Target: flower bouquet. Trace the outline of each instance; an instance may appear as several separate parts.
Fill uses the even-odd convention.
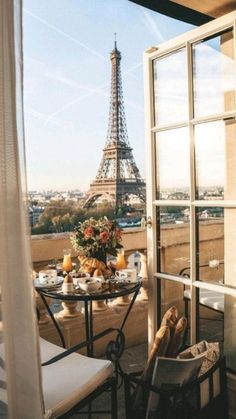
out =
[[[97,220],[91,218],[79,223],[75,229],[71,239],[72,244],[75,250],[78,251],[80,264],[83,269],[91,274],[94,274],[94,270],[98,270],[102,272],[103,276],[109,275],[110,272],[104,272],[109,269],[106,265],[106,260],[107,254],[117,256],[117,251],[123,247],[121,243],[122,239],[122,231],[118,226],[116,221],[107,220],[107,217],[103,217]]]

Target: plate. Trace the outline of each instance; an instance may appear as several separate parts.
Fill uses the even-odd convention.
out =
[[[62,284],[64,280],[64,278],[62,277],[57,277],[56,283],[54,284],[44,284],[40,283],[39,279],[37,278],[33,280],[34,287],[36,288],[40,288],[47,289],[57,287],[61,285],[62,285]]]

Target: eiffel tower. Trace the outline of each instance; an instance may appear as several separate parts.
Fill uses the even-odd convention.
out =
[[[146,194],[146,185],[140,174],[139,170],[135,162],[129,142],[126,125],[122,88],[121,71],[120,63],[121,59],[121,53],[117,48],[116,39],[113,51],[112,49],[110,56],[112,66],[111,87],[111,91],[109,119],[107,138],[101,161],[96,178],[92,182],[83,207],[90,207],[100,196],[105,196],[111,199],[114,203],[116,209],[123,206],[128,199],[130,195],[137,195],[141,201],[145,202]]]

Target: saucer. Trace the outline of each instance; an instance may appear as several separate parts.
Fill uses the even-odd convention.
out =
[[[34,287],[37,288],[47,289],[57,287],[61,285],[62,285],[62,284],[64,280],[64,278],[62,277],[57,277],[56,282],[53,284],[44,284],[39,281],[39,278],[34,279],[33,282]]]

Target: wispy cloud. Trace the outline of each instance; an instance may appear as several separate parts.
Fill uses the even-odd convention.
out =
[[[87,51],[103,60],[107,60],[107,58],[94,49],[80,41],[72,36],[44,19],[43,19],[37,15],[36,15],[30,11],[24,8],[23,11],[27,14],[34,18],[36,20],[40,22],[44,25],[76,44],[78,45]]]
[[[109,97],[109,92],[106,90],[110,87],[110,82],[103,83],[99,86],[92,86],[92,87],[82,84],[70,79],[64,77],[58,76],[48,73],[47,76],[53,78],[53,79],[71,86],[75,87],[75,86],[83,90],[85,90],[89,93],[80,96],[69,102],[59,109],[50,115],[45,122],[45,125],[52,120],[52,119],[65,110],[85,99],[92,96],[92,95],[97,94],[101,95],[105,97]],[[125,99],[125,103],[129,106],[135,109],[143,112],[143,108],[139,104]],[[123,73],[125,75],[129,74],[142,66],[142,63],[140,62],[125,70]]]
[[[36,118],[40,118],[44,123],[45,126],[50,122],[54,121],[55,125],[60,125],[61,123],[60,119],[55,118],[64,111],[74,105],[96,94],[106,97],[109,97],[108,89],[110,85],[110,82],[103,83],[99,86],[89,86],[83,83],[80,83],[72,79],[49,72],[44,72],[44,76],[55,81],[59,82],[72,87],[75,87],[86,92],[85,94],[80,95],[76,98],[67,103],[57,110],[49,115],[42,114],[37,111],[28,108],[26,111],[28,114]],[[105,57],[97,51],[89,46],[83,43],[69,34],[65,32],[59,28],[53,25],[49,22],[28,10],[24,8],[24,12],[50,29],[56,32],[83,48],[87,51],[96,56],[106,61],[107,61],[107,57]],[[132,73],[138,69],[142,66],[142,62],[140,62],[123,71],[123,75],[127,75],[137,80],[137,79]],[[126,99],[125,101],[126,105],[132,108],[143,112],[143,108],[137,103],[133,101]],[[36,61],[29,56],[28,59]]]
[[[135,70],[140,69],[138,68],[142,67],[142,62],[139,63],[134,65],[128,69],[123,72],[123,75],[127,75],[138,82],[139,82],[139,78],[133,74]]]
[[[51,72],[49,71],[44,74],[45,77],[57,82],[73,87],[77,87],[79,89],[90,91],[94,91],[94,86],[90,86],[73,79],[63,76],[65,75],[55,74],[55,72]],[[132,75],[132,71],[133,73],[134,71],[142,66],[142,65],[141,61],[140,63],[134,65],[123,72],[123,75]],[[95,89],[97,93],[97,90],[101,90],[102,87],[106,88],[110,85],[107,81],[106,83],[104,83],[99,87]]]
[[[47,119],[48,119],[48,115],[39,111],[38,111],[33,108],[29,106],[25,106],[24,109],[24,114],[29,117],[32,117],[43,122],[44,124]],[[65,121],[61,119],[55,118],[51,121],[50,121],[52,124],[63,129],[67,129],[71,127],[71,123],[69,121]]]
[[[106,92],[101,90],[101,87],[96,87],[93,85],[89,85],[70,78],[62,75],[57,75],[54,73],[49,72],[45,74],[45,77],[56,82],[75,88],[79,89],[77,90],[82,90],[90,93],[94,93],[94,90],[106,96],[107,94]],[[105,85],[105,83],[101,85],[103,86],[107,86],[107,82]],[[81,98],[79,96],[76,100]]]
[[[56,116],[72,106],[89,97],[96,93],[101,94],[106,96],[109,94],[103,90],[106,86],[107,88],[107,83],[105,84],[103,84],[97,87],[91,88],[87,88],[88,92],[87,94],[81,95],[73,100],[69,102],[56,111],[49,115],[45,122],[45,126],[47,124],[56,117]]]
[[[72,106],[94,95],[95,94],[105,97],[109,99],[110,95],[109,91],[104,89],[109,87],[109,83],[105,83],[99,86],[89,87],[90,86],[80,84],[75,82],[75,83],[71,81],[71,82],[67,79],[62,78],[58,78],[57,80],[67,84],[74,85],[74,84],[82,90],[88,91],[85,95],[81,95],[73,100],[69,102],[59,109],[50,115],[48,117],[44,122],[45,126],[46,125],[53,120],[56,116]],[[124,102],[126,105],[132,108],[141,112],[143,112],[144,111],[142,106],[135,102],[127,99],[125,99]]]
[[[157,24],[151,15],[146,9],[142,8],[140,8],[143,16],[143,20],[146,26],[149,30],[153,34],[157,37],[157,41],[161,41],[161,42],[165,41],[165,39],[161,33],[159,29]]]
[[[45,77],[56,82],[58,82],[71,87],[75,87],[79,89],[83,88],[82,84],[79,82],[70,78],[60,75],[55,74],[55,73],[48,72],[44,74]]]

